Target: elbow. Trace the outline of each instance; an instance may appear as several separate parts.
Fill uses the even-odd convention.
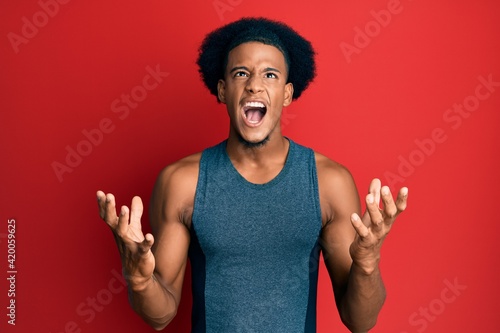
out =
[[[170,322],[163,322],[165,323],[159,322],[151,323],[150,321],[150,325],[154,330],[159,331],[163,330],[169,323]]]
[[[376,314],[369,316],[364,315],[361,317],[357,316],[353,317],[348,314],[344,312],[345,313],[340,313],[340,318],[342,322],[349,331],[353,333],[365,333],[369,331],[375,327],[377,323],[378,315]]]
[[[147,320],[148,323],[154,330],[159,331],[163,330],[166,326],[167,327],[170,323],[175,317],[177,313],[177,309],[175,309],[175,310],[165,315],[164,317],[152,320],[153,319]]]
[[[152,328],[157,331],[160,331],[164,329],[167,325],[163,325],[157,326],[152,325]]]
[[[374,328],[376,324],[376,320],[375,320],[372,322],[365,323],[362,327],[360,326],[354,325],[343,320],[342,321],[348,330],[353,333],[366,333],[370,330]]]
[[[158,326],[152,325],[152,328],[157,331],[160,331],[164,329],[168,324],[164,324],[166,325],[160,325]]]

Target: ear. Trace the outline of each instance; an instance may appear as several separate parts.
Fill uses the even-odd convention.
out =
[[[293,84],[289,82],[285,86],[285,90],[283,106],[285,107],[290,105],[292,101],[293,97],[294,87],[293,89]]]
[[[221,79],[218,82],[217,88],[218,92],[218,99],[220,102],[225,104],[226,103],[225,98],[225,81]]]

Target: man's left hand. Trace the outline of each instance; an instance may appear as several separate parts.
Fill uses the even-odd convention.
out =
[[[351,215],[351,221],[356,231],[355,239],[350,247],[350,253],[354,264],[358,265],[365,273],[370,274],[377,268],[380,257],[380,249],[383,241],[389,232],[397,216],[404,211],[407,205],[408,188],[404,187],[400,189],[396,202],[394,202],[392,195],[388,186],[381,187],[381,183],[379,179],[373,179],[369,188],[369,192],[366,198],[366,210],[361,219],[356,213]],[[383,203],[383,208],[380,208],[380,198]]]

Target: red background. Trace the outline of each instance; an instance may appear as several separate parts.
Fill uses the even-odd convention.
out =
[[[226,138],[228,125],[224,105],[218,105],[199,80],[196,65],[197,48],[206,32],[244,16],[264,16],[285,21],[310,40],[318,53],[318,78],[298,101],[284,111],[284,134],[344,164],[352,171],[363,198],[371,178],[378,177],[393,188],[410,187],[409,209],[402,215],[384,244],[381,265],[389,296],[374,332],[500,332],[498,317],[498,218],[495,211],[499,181],[499,123],[500,85],[478,88],[480,100],[475,97],[481,77],[500,83],[500,4],[493,0],[469,1],[389,0],[339,2],[308,1],[214,0],[178,1],[71,1],[47,8],[51,15],[43,14],[43,1],[4,1],[0,5],[0,152],[2,157],[0,177],[0,268],[7,277],[7,219],[16,219],[16,326],[7,325],[8,286],[4,277],[0,281],[0,330],[31,332],[153,332],[130,310],[125,292],[112,274],[122,270],[112,235],[98,216],[94,193],[99,189],[115,194],[120,204],[129,204],[133,195],[140,195],[147,204],[156,176],[165,165]],[[325,268],[321,265],[318,304],[318,332],[346,332],[338,318]],[[123,94],[139,93],[149,66],[170,73],[127,114],[113,112],[112,103]],[[189,332],[190,300],[188,279],[180,312],[166,332]],[[66,165],[67,147],[78,148],[86,154],[58,176],[53,167],[55,162]],[[95,144],[86,147],[84,131],[95,130],[104,119],[108,119],[108,133],[95,136]],[[449,109],[466,102],[471,110],[452,114]],[[357,51],[347,56],[342,50],[348,44]],[[379,12],[391,8],[390,20]],[[87,302],[97,299],[95,310]],[[448,284],[457,284],[459,289],[450,290]],[[367,29],[365,38],[358,32]]]

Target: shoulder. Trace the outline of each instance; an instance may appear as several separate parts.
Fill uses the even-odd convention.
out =
[[[158,176],[153,192],[151,207],[152,216],[156,218],[156,222],[163,220],[170,221],[178,221],[188,226],[190,225],[190,219],[193,209],[199,169],[199,164],[201,157],[201,152],[181,159],[169,165],[162,170]]]
[[[158,180],[164,183],[190,181],[194,179],[196,182],[197,178],[199,169],[199,164],[201,157],[201,152],[187,156],[169,165],[162,170],[159,175]]]
[[[175,190],[176,197],[181,197],[186,196],[190,197],[194,194],[197,182],[199,170],[199,164],[202,152],[193,154],[179,160],[169,165],[162,170],[158,176],[155,190],[163,193],[166,195]]]
[[[343,186],[348,185],[353,182],[353,178],[351,174],[347,168],[341,164],[332,160],[325,156],[317,152],[314,152],[315,157],[316,161],[316,165],[318,176],[318,181],[320,184],[327,185]]]
[[[315,152],[316,165],[318,178],[318,184],[321,208],[323,220],[325,224],[337,217],[344,215],[347,211],[351,213],[358,210],[359,204],[358,194],[354,180],[349,170],[341,164],[330,159],[322,154]]]

